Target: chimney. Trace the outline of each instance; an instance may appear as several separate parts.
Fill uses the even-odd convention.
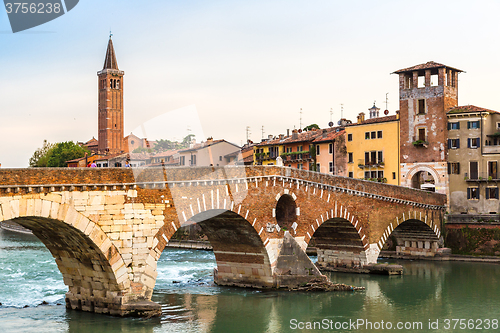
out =
[[[284,139],[284,134],[279,134],[279,139],[282,140]]]
[[[324,129],[322,131],[322,138],[326,138],[327,136],[327,131],[328,130]]]
[[[206,145],[210,145],[213,144],[213,137],[209,137],[208,139],[207,137]]]
[[[362,111],[357,117],[357,122],[358,124],[364,121],[365,119],[365,115]]]
[[[268,134],[268,139],[270,142],[273,138],[273,135],[271,134],[269,136]]]
[[[298,132],[295,128],[293,131],[292,129],[292,140],[294,140],[298,139]]]
[[[290,135],[290,132],[288,128],[287,130],[287,137],[291,136]]]

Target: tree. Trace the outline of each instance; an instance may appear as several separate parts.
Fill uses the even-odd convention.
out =
[[[45,139],[43,147],[34,152],[34,154],[30,160],[30,166],[35,167],[63,167],[67,166],[66,161],[83,157],[85,156],[85,153],[90,154],[90,151],[71,141],[57,143],[55,144],[48,144]]]
[[[50,149],[54,147],[54,144],[50,144],[47,140],[44,140],[43,143],[42,147],[37,149],[33,154],[29,161],[29,166],[32,167],[46,167],[47,165],[47,156]]]
[[[308,126],[306,126],[303,130],[305,131],[309,131],[314,128],[315,129],[320,129],[318,125],[316,124],[312,124]]]

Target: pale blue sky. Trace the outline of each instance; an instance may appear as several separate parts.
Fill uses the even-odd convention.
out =
[[[102,68],[109,32],[111,28],[119,67],[125,71],[125,130],[127,134],[156,117],[187,106],[193,119],[191,129],[198,130],[198,141],[210,136],[242,144],[245,140],[245,126],[251,126],[251,140],[260,141],[262,124],[266,134],[278,135],[299,126],[299,108],[303,109],[302,126],[315,122],[324,128],[330,119],[330,107],[334,110],[334,121],[340,118],[340,104],[344,103],[344,116],[354,120],[358,112],[366,112],[375,99],[383,111],[385,94],[389,93],[389,109],[392,115],[398,108],[398,78],[390,72],[432,60],[467,71],[459,76],[459,104],[470,104],[500,110],[500,101],[496,96],[500,88],[498,58],[500,47],[498,16],[500,5],[498,1],[255,1],[106,1],[82,0],[72,11],[55,20],[24,32],[12,34],[6,13],[0,13],[0,162],[3,167],[26,167],[32,153],[46,138],[51,142],[71,140],[84,142],[97,134],[97,71]],[[159,138],[179,139],[188,133],[186,123],[166,122]]]

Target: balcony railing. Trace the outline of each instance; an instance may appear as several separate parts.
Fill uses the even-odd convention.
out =
[[[312,159],[310,153],[301,153],[299,154],[281,155],[284,161],[301,161],[308,160]]]
[[[474,174],[466,173],[464,175],[464,179],[468,182],[486,182],[490,181],[495,182],[500,182],[500,179],[498,178],[500,175],[497,171],[496,175],[495,173],[481,172],[479,172]]]
[[[362,169],[365,168],[381,167],[383,168],[385,164],[384,159],[380,160],[372,161],[368,161],[364,159],[360,159],[359,161],[358,159],[358,167]]]

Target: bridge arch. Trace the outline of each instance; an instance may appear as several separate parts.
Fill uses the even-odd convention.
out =
[[[431,223],[427,223],[418,219],[407,219],[396,227],[390,235],[392,241],[396,243],[395,245],[397,254],[402,254],[424,256],[433,256],[439,246],[440,236],[440,231],[437,226],[432,227]]]
[[[32,231],[35,236],[40,239],[52,254],[69,290],[66,294],[66,307],[91,312],[116,314],[121,315],[124,301],[123,296],[130,293],[130,281],[125,264],[119,251],[99,225],[83,215],[70,205],[47,199],[19,196],[3,198],[0,204],[0,221],[6,221],[11,220]]]
[[[273,276],[268,253],[260,236],[250,222],[240,215],[230,210],[222,209],[210,209],[194,215],[184,224],[195,223],[199,225],[208,239],[212,247],[216,259],[217,267],[214,271],[214,280],[218,285],[237,286],[243,286],[262,288],[269,288],[273,287]],[[163,245],[162,252],[166,244]]]

